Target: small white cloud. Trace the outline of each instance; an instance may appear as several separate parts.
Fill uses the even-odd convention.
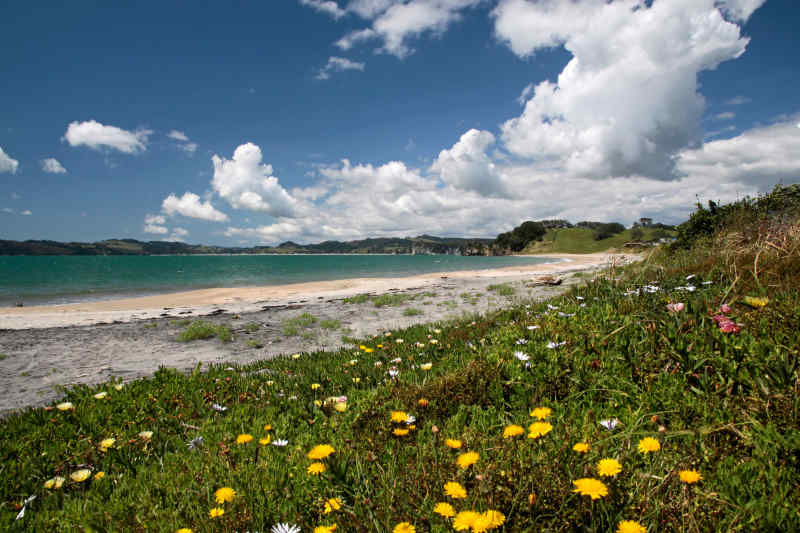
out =
[[[524,106],[525,104],[533,93],[535,87],[533,83],[526,86],[521,93],[517,100],[519,104]]]
[[[228,216],[214,208],[209,201],[202,202],[198,195],[187,191],[181,198],[171,193],[162,203],[162,209],[166,214],[171,215],[180,214],[186,217],[221,222],[228,220]]]
[[[352,31],[345,35],[333,44],[342,50],[347,51],[357,44],[366,41],[373,39],[378,38],[378,34],[373,30],[369,28],[364,28],[366,29]]]
[[[63,173],[67,173],[66,169],[65,169],[57,159],[53,158],[47,158],[41,161],[42,170],[45,172],[58,174]]]
[[[353,70],[364,71],[365,63],[357,62],[352,61],[346,58],[331,56],[328,60],[327,64],[321,68],[316,77],[316,79],[322,80],[326,80],[330,78],[331,72],[340,72],[348,70]]]
[[[14,212],[14,210],[10,208],[6,207],[5,207],[1,209],[0,208],[0,212],[11,214],[15,213]]]
[[[25,210],[20,213],[22,215],[29,216],[33,214],[32,211],[28,210]]]
[[[724,112],[717,114],[714,118],[717,120],[730,120],[734,118],[735,118],[736,114],[732,112]]]
[[[311,8],[331,16],[335,19],[338,19],[346,15],[347,11],[339,7],[335,1],[329,0],[300,0],[300,4]]]
[[[751,98],[744,96],[739,95],[732,98],[726,101],[725,103],[729,105],[743,105],[751,102],[752,100]]]
[[[93,120],[82,122],[75,121],[69,124],[66,132],[62,139],[66,141],[73,147],[84,145],[97,150],[105,147],[114,149],[124,153],[133,154],[145,151],[148,138],[153,130],[139,129],[134,132],[128,131],[115,126],[105,125]]]
[[[167,136],[172,139],[173,139],[186,142],[190,140],[189,139],[185,134],[184,132],[176,130],[171,130],[168,134]]]
[[[179,148],[189,153],[194,153],[198,147],[197,143],[190,142],[182,145],[179,145]]]
[[[12,158],[0,147],[0,173],[6,172],[10,172],[11,174],[15,174],[17,170],[19,165],[18,161]]]
[[[18,194],[14,192],[12,192],[11,195],[10,195],[13,200],[17,200],[21,199],[21,196]],[[799,126],[800,128],[800,125]]]
[[[171,235],[165,240],[184,242],[185,237],[189,234],[188,230],[180,227],[173,228]]]

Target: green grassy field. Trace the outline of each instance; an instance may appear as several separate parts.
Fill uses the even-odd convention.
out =
[[[492,314],[387,332],[336,352],[302,353],[244,366],[223,364],[186,374],[162,368],[150,379],[65,390],[64,405],[32,409],[0,420],[0,529],[14,531],[269,531],[278,524],[297,525],[302,531],[393,532],[500,531],[800,531],[800,452],[799,409],[800,233],[796,225],[756,239],[732,241],[729,234],[689,251],[658,252],[643,262],[599,277],[548,303],[523,302]],[[34,495],[21,519],[15,520],[27,497]]]
[[[593,239],[594,231],[589,228],[576,228],[549,229],[541,241],[531,242],[521,253],[525,254],[540,253],[594,253],[622,247],[626,243],[633,241],[632,230],[628,229],[617,235],[598,241]],[[643,240],[650,240],[654,238],[654,234],[660,230],[653,228],[643,228]]]

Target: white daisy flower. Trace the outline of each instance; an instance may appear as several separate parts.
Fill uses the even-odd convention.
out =
[[[610,431],[613,431],[619,423],[619,419],[614,418],[610,419],[602,420],[598,423]]]
[[[218,412],[223,412],[227,411],[228,408],[215,403],[212,403],[212,409]]]
[[[538,325],[531,325],[527,326],[527,329],[532,331],[533,330],[539,329],[541,327]]]
[[[275,446],[282,447],[286,446],[288,444],[288,440],[284,439],[277,439],[273,441],[272,440],[271,445]]]
[[[300,533],[301,529],[296,525],[285,523],[278,523],[271,528],[271,533]]]
[[[515,358],[521,361],[527,361],[529,360],[529,356],[523,352],[521,351],[515,351],[514,354]]]
[[[547,348],[552,349],[562,346],[566,344],[566,341],[563,341],[559,343],[554,342],[550,341],[547,345]]]
[[[523,338],[519,339],[516,342],[517,345],[523,345],[527,344],[528,341],[525,339],[521,339]]]

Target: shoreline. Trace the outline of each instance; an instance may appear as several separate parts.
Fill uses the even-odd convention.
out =
[[[405,290],[418,285],[429,285],[442,278],[496,278],[539,273],[557,273],[582,268],[592,268],[609,263],[614,257],[631,257],[630,254],[555,254],[527,256],[560,259],[558,262],[519,266],[509,266],[492,269],[436,272],[403,277],[365,278],[352,278],[278,285],[242,287],[221,287],[73,303],[36,305],[27,307],[0,307],[0,329],[31,329],[125,322],[162,317],[166,314],[189,314],[200,316],[212,313],[224,306],[227,311],[238,314],[256,311],[266,304],[287,305],[314,298],[328,299],[349,297],[360,293],[385,292],[391,289]]]
[[[352,345],[353,341],[420,324],[435,324],[501,309],[521,300],[538,301],[558,296],[586,279],[583,274],[640,259],[633,255],[594,254],[589,256],[568,256],[571,261],[482,271],[443,272],[403,278],[357,279],[246,289],[215,289],[151,297],[40,308],[0,308],[0,386],[0,416],[28,407],[47,405],[63,397],[60,387],[96,385],[114,380],[126,382],[151,376],[162,366],[188,372],[201,364],[245,364],[286,354],[335,350]],[[231,329],[231,343],[213,339],[178,342],[178,336],[192,320],[200,320]],[[395,301],[379,308],[371,299],[348,300],[344,299],[358,294],[391,295]],[[548,284],[555,278],[562,280],[558,285]],[[307,323],[297,324],[303,316]]]

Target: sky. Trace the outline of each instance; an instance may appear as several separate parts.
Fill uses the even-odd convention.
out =
[[[728,202],[800,181],[799,3],[788,0],[291,0],[220,2],[10,2],[4,8],[0,55],[0,239],[80,241],[111,239],[168,240],[232,246],[419,235],[493,237],[527,220],[553,219],[615,221],[629,225],[644,216],[669,224],[684,221],[698,201]]]

